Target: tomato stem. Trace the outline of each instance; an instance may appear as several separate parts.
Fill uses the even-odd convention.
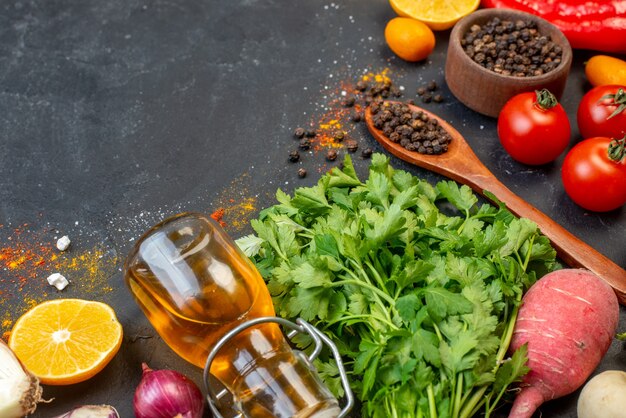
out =
[[[612,118],[618,115],[626,109],[626,91],[620,87],[615,94],[608,94],[601,97],[600,101],[611,100],[609,103],[604,103],[607,105],[617,106],[617,108],[607,119],[607,120]]]
[[[608,149],[608,155],[610,159],[616,162],[621,162],[622,158],[626,155],[626,134],[623,138],[619,139],[613,139],[610,143]]]
[[[556,106],[558,102],[555,96],[547,89],[544,89],[535,91],[536,95],[536,103],[540,108],[544,110],[548,110]]]

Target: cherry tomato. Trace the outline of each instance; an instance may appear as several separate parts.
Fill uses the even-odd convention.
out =
[[[602,212],[613,210],[626,203],[626,162],[624,158],[624,138],[617,140],[605,137],[595,137],[581,141],[569,151],[564,160],[561,174],[564,187],[566,192],[574,202],[586,209],[593,211]]]
[[[565,111],[550,92],[544,89],[540,91],[524,93],[515,96],[506,103],[499,114],[497,128],[500,141],[502,145],[512,158],[522,163],[530,165],[539,165],[548,163],[555,160],[568,146],[571,132],[569,120]]]
[[[580,133],[583,138],[587,138],[601,136],[617,139],[622,137],[626,132],[626,86],[614,85],[605,85],[596,87],[592,89],[584,95],[579,105],[577,113],[577,120]]]

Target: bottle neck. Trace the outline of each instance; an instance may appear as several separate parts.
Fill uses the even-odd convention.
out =
[[[210,370],[232,393],[234,406],[247,417],[308,418],[333,418],[338,416],[340,410],[337,401],[323,383],[303,353],[291,349],[275,324],[263,324],[275,329],[253,328],[245,331],[221,350],[225,354],[218,355]],[[229,370],[216,367],[221,364],[230,364]]]

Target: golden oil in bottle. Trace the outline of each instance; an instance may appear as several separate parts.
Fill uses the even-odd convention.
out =
[[[253,318],[275,316],[270,294],[257,270],[214,220],[197,214],[182,214],[164,221],[147,232],[136,245],[125,266],[125,280],[136,301],[165,342],[180,356],[199,367],[204,367],[209,353],[217,341],[234,327]],[[234,337],[218,354],[211,366],[210,372],[232,393],[235,405],[248,417],[336,417],[339,411],[337,402],[302,355],[289,347],[276,323],[264,323],[245,330]]]

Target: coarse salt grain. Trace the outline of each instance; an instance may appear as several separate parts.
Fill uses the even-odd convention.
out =
[[[56,244],[57,249],[61,251],[65,251],[70,246],[71,242],[68,236],[64,236],[59,239],[58,240]]]
[[[59,273],[54,273],[48,277],[47,280],[50,285],[54,286],[59,290],[63,290],[69,283],[67,279],[62,275]]]

